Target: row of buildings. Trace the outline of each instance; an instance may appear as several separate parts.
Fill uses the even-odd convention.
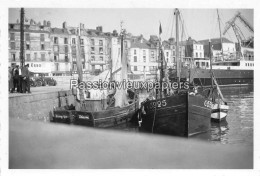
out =
[[[61,28],[52,27],[50,21],[43,21],[43,24],[36,23],[33,19],[25,21],[24,27],[25,45],[24,57],[26,62],[30,67],[30,71],[37,73],[41,73],[47,76],[57,76],[70,75],[77,72],[76,61],[79,57],[82,62],[83,68],[83,73],[97,74],[109,68],[112,59],[113,70],[117,69],[121,66],[120,56],[121,46],[118,32],[115,30],[112,32],[104,32],[101,25],[94,29],[89,29],[85,28],[84,24],[80,24],[80,28],[68,26],[66,22],[63,23]],[[158,56],[159,40],[158,36],[151,35],[149,39],[145,39],[142,35],[138,36],[134,36],[128,33],[124,41],[127,48],[127,55],[129,67],[133,75],[152,74],[156,72],[158,65]],[[202,41],[197,41],[190,38],[186,41],[180,42],[179,54],[183,61],[184,65],[188,65],[191,60],[204,59],[208,58],[209,49],[208,40]],[[10,65],[14,63],[20,65],[20,22],[9,24],[9,61]],[[162,42],[166,62],[168,67],[174,67],[176,60],[176,47],[174,37]],[[228,57],[235,56],[236,50],[236,45],[227,39],[223,39],[222,47],[224,52]],[[217,60],[221,50],[221,44],[220,39],[212,39],[213,49],[213,58]]]

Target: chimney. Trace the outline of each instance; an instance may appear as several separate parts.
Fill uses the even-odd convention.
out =
[[[102,32],[103,30],[102,31],[102,26],[97,26],[96,29],[97,31]]]
[[[47,21],[47,27],[51,27],[51,22],[49,21]]]
[[[66,29],[67,27],[67,22],[63,22],[63,29]]]
[[[118,34],[117,30],[113,30],[113,36],[117,37],[118,35]]]
[[[84,29],[84,24],[82,23],[80,23],[80,29]]]
[[[44,27],[45,26],[47,26],[47,23],[45,19],[43,22]]]

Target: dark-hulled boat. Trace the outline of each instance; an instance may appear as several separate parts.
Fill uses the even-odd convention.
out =
[[[186,137],[205,132],[210,129],[210,119],[212,102],[208,94],[203,94],[196,91],[186,90],[180,90],[180,66],[179,51],[178,30],[179,10],[177,9],[175,10],[176,20],[176,65],[177,79],[178,89],[173,91],[171,95],[164,94],[165,90],[162,89],[162,79],[168,79],[162,75],[164,75],[163,65],[164,61],[163,50],[160,44],[160,52],[159,52],[161,67],[160,65],[161,70],[160,79],[161,86],[159,91],[155,93],[155,99],[148,99],[141,103],[141,108],[139,117],[141,126],[140,129],[144,131],[148,131],[153,133],[166,134],[180,136],[186,136]]]
[[[181,93],[167,97],[162,99],[146,101],[142,103],[143,109],[142,108],[141,119],[142,119],[141,126],[143,130],[156,133],[173,135],[180,136],[191,136],[200,133],[208,131],[210,127],[210,116],[211,114],[210,101],[201,95],[190,95],[187,91],[182,93]]]
[[[140,102],[137,101],[133,102],[127,106],[121,108],[119,107],[115,107],[103,110],[95,111],[90,111],[86,110],[86,111],[81,110],[81,111],[65,109],[63,108],[55,108],[54,113],[53,122],[58,122],[71,124],[87,126],[94,127],[106,128],[115,126],[123,124],[129,122],[134,115],[135,115],[138,110],[139,103]]]
[[[54,109],[54,113],[53,122],[71,123],[73,124],[94,127],[106,128],[124,124],[131,120],[133,116],[137,114],[139,107],[139,103],[138,96],[135,91],[130,90],[118,89],[114,87],[115,92],[110,94],[106,97],[100,98],[95,97],[96,94],[93,94],[92,98],[83,98],[87,96],[83,94],[86,92],[77,88],[75,107],[60,107]],[[121,79],[127,80],[127,59],[125,58],[124,37],[125,32],[126,31],[122,30],[121,35],[121,61],[122,65],[121,70]],[[80,73],[82,67],[81,64],[81,60],[77,58],[77,64],[79,73],[80,83],[82,80],[82,73]],[[111,74],[109,75],[113,75],[111,65]],[[112,90],[107,90],[108,93]],[[80,35],[78,40],[80,42]],[[78,51],[80,52],[80,48]]]

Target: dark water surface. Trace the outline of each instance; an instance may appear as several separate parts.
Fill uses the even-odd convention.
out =
[[[246,145],[253,146],[253,126],[254,109],[253,86],[238,86],[234,87],[222,87],[221,89],[224,96],[230,108],[227,116],[226,121],[220,122],[222,123],[211,122],[211,129],[207,133],[203,133],[195,136],[189,137],[193,139],[204,140],[215,143],[238,145]],[[117,130],[122,130],[132,132],[139,132],[138,126],[131,124],[126,125],[128,126],[120,127],[116,127]],[[147,95],[143,95],[143,99],[144,97]],[[141,97],[142,99],[142,94]]]

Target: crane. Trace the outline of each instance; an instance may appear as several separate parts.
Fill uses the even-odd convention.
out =
[[[239,27],[235,23],[238,18],[247,28],[248,28],[250,32],[254,33],[254,29],[252,25],[246,20],[247,19],[243,17],[240,12],[237,12],[237,13],[232,19],[227,22],[226,21],[226,25],[223,33],[224,36],[226,34],[228,30],[232,27],[238,41],[239,47],[239,52],[242,56],[243,58],[243,56],[241,49],[241,45],[243,44],[241,44],[245,39],[245,38],[242,32]],[[252,42],[253,42],[253,38],[251,38],[249,44]]]

